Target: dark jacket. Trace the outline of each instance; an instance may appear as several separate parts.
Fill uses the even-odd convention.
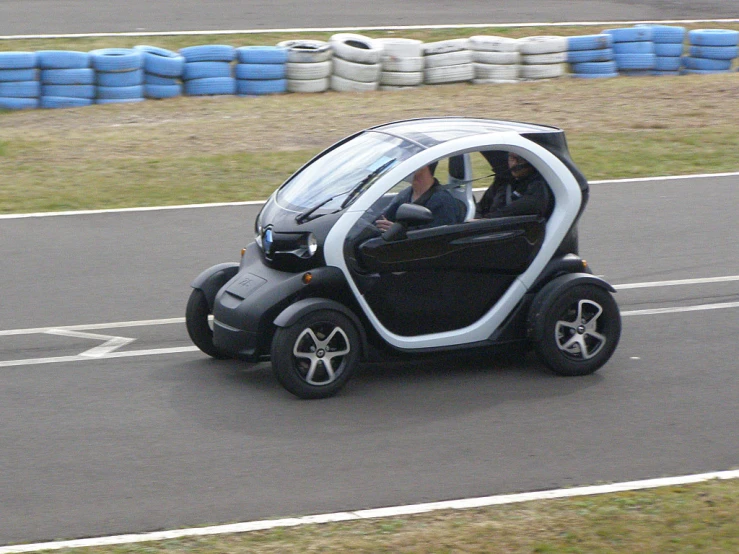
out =
[[[415,203],[423,205],[431,211],[433,215],[433,220],[423,225],[414,227],[414,229],[427,228],[444,225],[460,223],[464,222],[464,209],[461,203],[448,191],[440,186],[437,179],[433,184],[430,195],[423,194]],[[412,188],[408,187],[396,195],[396,196],[383,212],[383,214],[389,221],[395,221],[396,212],[400,205],[406,203],[412,203]]]
[[[553,199],[551,191],[542,176],[537,171],[519,180],[511,177],[498,184],[493,184],[485,193],[477,205],[476,218],[490,218],[521,215],[538,215],[542,217],[549,217],[553,208]]]

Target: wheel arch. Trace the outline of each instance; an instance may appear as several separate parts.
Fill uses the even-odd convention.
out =
[[[578,285],[587,284],[597,286],[610,293],[615,293],[616,289],[603,279],[587,273],[569,273],[555,278],[544,286],[536,295],[529,309],[527,327],[527,337],[530,341],[537,342],[543,337],[545,316],[551,306],[563,292]]]
[[[239,267],[239,263],[233,262],[226,262],[208,268],[195,278],[191,284],[192,288],[201,290],[207,299],[209,308],[212,313],[215,297],[219,290],[232,278],[238,273]]]
[[[302,299],[290,305],[281,312],[274,320],[274,325],[278,327],[288,327],[293,324],[304,315],[309,312],[325,309],[339,312],[348,317],[355,326],[360,337],[361,347],[360,357],[363,359],[368,351],[368,343],[365,329],[360,320],[354,312],[343,304],[335,300],[318,297],[311,297]]]

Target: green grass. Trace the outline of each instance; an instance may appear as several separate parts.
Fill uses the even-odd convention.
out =
[[[71,554],[125,554],[198,553],[265,554],[290,552],[353,553],[465,553],[469,554],[524,553],[562,553],[575,554],[628,553],[723,554],[739,551],[739,479],[691,485],[604,495],[506,505],[477,509],[437,512],[421,515],[305,526],[239,534],[207,536],[105,547],[59,550]]]

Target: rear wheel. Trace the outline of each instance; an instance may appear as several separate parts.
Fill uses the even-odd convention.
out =
[[[195,345],[206,354],[217,359],[226,359],[229,358],[213,345],[213,332],[210,319],[211,312],[205,295],[203,291],[199,289],[193,289],[188,301],[186,309],[186,325],[189,336]]]
[[[273,370],[278,380],[289,392],[303,399],[325,398],[333,395],[344,386],[355,370],[359,360],[360,348],[360,339],[358,331],[352,321],[342,313],[332,310],[320,310],[304,315],[293,324],[276,330],[272,344],[271,355]]]
[[[620,339],[621,321],[618,306],[610,293],[602,288],[594,285],[579,285],[565,291],[550,307],[544,317],[544,326],[542,339],[536,344],[536,352],[543,362],[555,373],[566,376],[580,376],[595,372],[610,359]]]

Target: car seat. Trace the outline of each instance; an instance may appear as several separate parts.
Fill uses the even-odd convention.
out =
[[[449,157],[448,166],[449,177],[448,182],[444,187],[448,191],[463,205],[465,214],[464,221],[468,221],[475,218],[476,206],[472,188],[471,175],[472,174],[470,157],[467,153]]]

